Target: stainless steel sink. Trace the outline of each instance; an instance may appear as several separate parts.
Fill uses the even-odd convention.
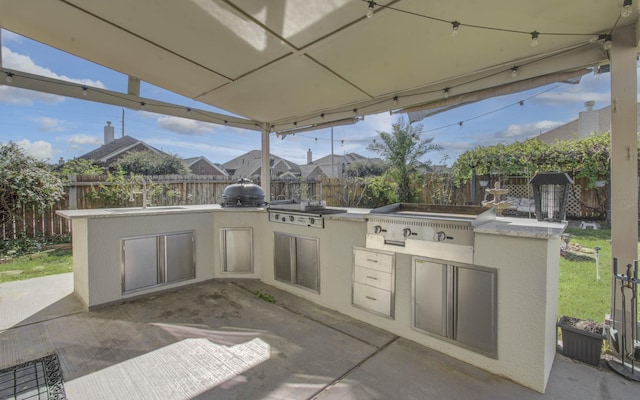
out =
[[[130,208],[110,209],[105,211],[112,213],[121,214],[133,213],[152,212],[170,210],[186,209],[188,207],[176,206],[162,206],[160,207],[152,207],[142,208],[140,207]]]

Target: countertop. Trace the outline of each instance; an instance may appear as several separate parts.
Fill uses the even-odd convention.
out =
[[[98,209],[62,210],[56,211],[57,214],[68,219],[95,218],[111,218],[137,216],[153,216],[174,214],[189,213],[226,212],[264,212],[266,208],[224,208],[217,204],[210,204],[207,205],[162,206],[141,208],[142,207],[122,208]]]
[[[201,205],[167,206],[140,208],[141,207],[127,208],[95,209],[67,210],[59,210],[55,212],[66,219],[97,218],[115,218],[137,216],[155,216],[188,213],[233,212],[259,212],[263,213],[267,211],[266,207],[229,208],[222,207],[218,204]],[[491,221],[478,226],[474,229],[476,233],[544,239],[558,237],[563,233],[567,226],[566,222],[559,223],[540,221],[533,219],[497,217],[495,221]],[[365,222],[371,209],[365,208],[341,208],[347,211],[343,213],[329,214],[324,216],[326,220],[348,221],[355,222]]]
[[[536,219],[497,217],[495,221],[488,222],[474,228],[475,233],[490,234],[506,236],[512,236],[541,239],[548,239],[558,237],[564,232],[568,224],[566,221],[560,222],[537,221]]]

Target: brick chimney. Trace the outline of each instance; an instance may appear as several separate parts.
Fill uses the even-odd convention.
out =
[[[311,149],[308,149],[307,156],[307,164],[311,164],[312,162],[312,153]]]
[[[107,125],[104,128],[104,143],[105,145],[113,141],[114,141],[114,128],[115,127],[111,126],[111,121],[107,121]]]

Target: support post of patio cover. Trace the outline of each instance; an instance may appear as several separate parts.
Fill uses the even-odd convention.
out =
[[[270,192],[271,185],[270,162],[270,140],[269,136],[270,132],[270,124],[264,122],[261,127],[261,151],[262,149],[261,158],[261,187],[263,188],[265,195],[265,201],[271,201],[271,190]]]
[[[635,26],[631,26],[612,33],[612,41],[613,45],[610,51],[611,69],[611,202],[612,215],[611,219],[612,257],[617,258],[619,269],[626,271],[626,266],[638,258],[638,221],[638,197],[637,148],[638,144],[637,133],[637,76],[636,63],[638,42],[636,38]],[[622,305],[618,302],[620,309],[614,310],[613,318],[619,321]],[[627,335],[627,349],[633,349],[632,335]],[[631,310],[629,296],[627,296],[626,310]],[[615,289],[620,294],[619,283]],[[626,332],[630,332],[629,325]]]

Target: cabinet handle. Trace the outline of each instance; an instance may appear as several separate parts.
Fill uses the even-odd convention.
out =
[[[369,279],[375,280],[379,279],[377,277],[368,275],[366,277]]]
[[[377,299],[369,296],[364,296],[368,299],[374,301],[378,300]]]
[[[367,258],[367,261],[370,262],[377,263],[378,261],[378,260]]]

